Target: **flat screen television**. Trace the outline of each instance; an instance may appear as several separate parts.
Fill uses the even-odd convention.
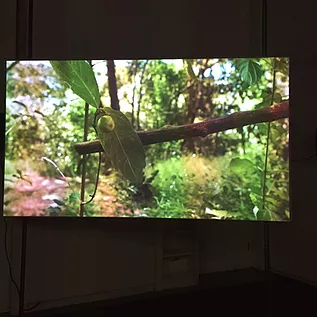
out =
[[[266,58],[220,58],[112,60],[6,61],[5,161],[4,182],[4,216],[60,217],[128,217],[280,221],[290,221],[289,187],[289,59],[282,57]]]

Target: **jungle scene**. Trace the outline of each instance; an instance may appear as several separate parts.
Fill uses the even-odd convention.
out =
[[[290,220],[289,190],[289,59],[277,58],[215,58],[136,60],[18,61],[7,61],[6,89],[4,216],[55,216],[179,218],[202,219],[285,221]]]

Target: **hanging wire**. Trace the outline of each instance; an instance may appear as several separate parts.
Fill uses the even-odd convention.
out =
[[[8,265],[9,273],[11,281],[15,288],[18,294],[19,299],[20,297],[20,290],[18,285],[13,276],[12,267],[12,265],[9,257],[8,244],[7,240],[8,238],[8,226],[6,217],[3,217],[4,221],[5,228],[4,237],[4,245],[6,260]]]

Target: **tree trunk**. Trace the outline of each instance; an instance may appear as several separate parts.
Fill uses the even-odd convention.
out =
[[[140,82],[140,87],[138,103],[137,111],[137,115],[136,120],[137,130],[139,130],[141,129],[140,122],[140,116],[141,106],[141,102],[143,98],[143,94],[142,87],[144,81],[144,77],[147,64],[148,64],[148,60],[146,61],[145,61],[141,75]]]
[[[117,92],[117,85],[116,81],[115,68],[114,61],[112,60],[107,60],[108,76],[109,94],[110,94],[111,102],[111,108],[115,110],[120,110],[119,102]]]
[[[131,124],[134,129],[135,127],[135,102],[136,84],[136,78],[138,67],[138,60],[136,60],[135,63],[135,65],[132,64],[132,66],[134,69],[133,76],[134,82],[133,91],[132,100],[131,107],[132,105],[131,116]]]

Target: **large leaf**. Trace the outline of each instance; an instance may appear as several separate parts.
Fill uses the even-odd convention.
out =
[[[244,81],[250,85],[257,83],[262,75],[262,70],[260,65],[256,62],[251,59],[241,58],[239,60],[238,58],[236,65],[242,79]]]
[[[66,82],[70,87],[75,94],[76,94],[89,104],[97,108],[100,104],[100,96],[98,87],[94,73],[91,67],[87,61],[79,60],[70,60],[68,61],[50,61],[53,68],[60,78]]]
[[[145,155],[143,145],[128,119],[124,114],[119,111],[107,107],[100,110],[96,118],[97,122],[103,115],[111,116],[115,123],[114,129],[109,132],[103,131],[97,123],[96,127],[100,142],[105,152],[113,167],[120,171],[131,183],[138,184],[142,183],[143,179],[143,170],[145,166]]]
[[[231,171],[232,172],[241,176],[246,175],[244,174],[252,172],[251,173],[256,171],[256,167],[250,160],[246,159],[235,158],[231,160],[229,167]]]

